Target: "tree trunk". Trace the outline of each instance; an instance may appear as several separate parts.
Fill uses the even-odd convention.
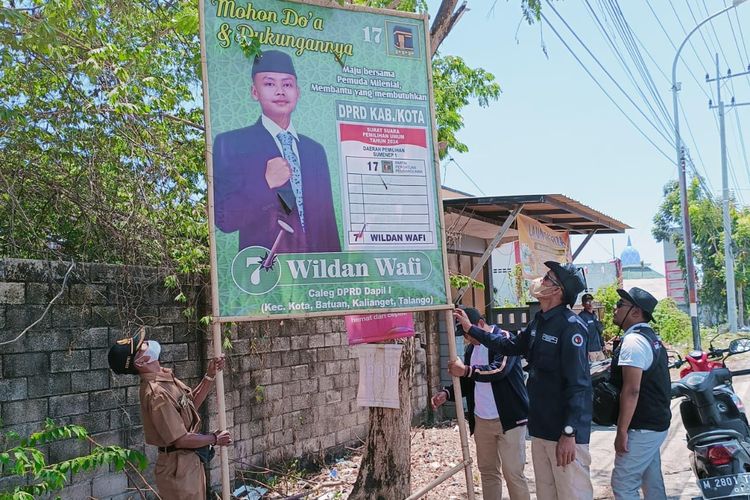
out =
[[[399,388],[400,409],[378,408],[369,408],[369,430],[358,476],[349,500],[402,500],[410,495],[410,461],[411,387],[413,376],[414,352],[414,338],[410,337],[404,342],[400,361]]]

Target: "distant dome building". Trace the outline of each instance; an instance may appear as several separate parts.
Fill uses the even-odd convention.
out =
[[[636,286],[646,290],[659,300],[663,299],[667,296],[666,287],[666,283],[664,275],[652,269],[649,264],[645,264],[641,259],[639,251],[633,247],[629,236],[628,235],[627,245],[623,250],[620,257],[622,268],[622,275],[624,288],[627,289]]]
[[[631,241],[630,236],[628,236],[627,245],[623,250],[620,257],[621,262],[623,267],[629,267],[636,266],[640,267],[642,263],[641,259],[640,254],[637,249],[633,247]]]

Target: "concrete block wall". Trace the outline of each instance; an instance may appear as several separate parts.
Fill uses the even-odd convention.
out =
[[[359,374],[356,350],[348,345],[343,318],[306,319],[237,324],[231,327],[230,339],[232,344],[225,380],[227,420],[233,432],[234,444],[229,453],[237,468],[251,470],[252,466],[265,466],[292,458],[321,459],[328,453],[342,450],[343,446],[357,447],[366,436],[369,409],[359,407],[356,400]],[[415,365],[412,389],[412,415],[421,415],[428,403],[426,376],[426,357],[422,342],[424,335],[424,316],[418,313],[415,318],[417,337],[415,344]],[[217,460],[211,474],[214,483],[220,480]],[[211,428],[218,428],[218,416],[214,414],[210,419]]]
[[[164,274],[155,269],[133,268],[95,264],[76,264],[61,288],[70,264],[26,260],[0,259],[0,342],[11,342],[25,329],[40,318],[39,322],[17,340],[0,346],[0,434],[15,432],[24,437],[43,428],[46,417],[60,424],[78,424],[86,428],[93,439],[101,445],[117,444],[145,452],[154,461],[156,450],[143,444],[138,397],[138,378],[134,376],[115,376],[108,368],[107,351],[116,340],[134,333],[139,324],[149,325],[149,335],[164,344],[164,365],[172,367],[187,381],[197,381],[201,375],[203,360],[202,333],[196,326],[195,315],[187,317],[182,313],[183,307],[173,301],[173,294],[163,288]],[[127,476],[105,468],[71,477],[72,485],[61,493],[62,498],[129,498]],[[56,462],[87,453],[94,447],[87,441],[69,440],[51,444],[44,449],[48,462]],[[0,491],[14,483],[12,479],[0,477]],[[195,298],[199,288],[187,286],[185,293]],[[151,467],[144,475],[150,480],[153,476]],[[59,293],[57,298],[45,314],[45,309]]]
[[[0,258],[0,342],[10,341],[39,318],[43,318],[17,341],[0,346],[0,435],[13,430],[23,437],[41,428],[47,416],[59,423],[81,424],[102,445],[118,444],[145,452],[152,465],[156,459],[156,448],[144,445],[138,401],[138,377],[116,376],[109,371],[106,358],[110,344],[133,333],[141,323],[147,325],[148,335],[163,344],[162,362],[192,387],[205,373],[207,354],[213,352],[210,338],[196,320],[206,312],[208,287],[202,282],[187,283],[182,291],[196,311],[185,317],[185,305],[174,302],[175,291],[164,289],[164,272],[157,269],[96,264],[77,264],[62,287],[69,264]],[[250,464],[265,465],[293,457],[317,457],[356,444],[365,436],[368,410],[357,406],[358,362],[354,350],[348,346],[342,317],[306,320],[245,323],[229,326],[233,348],[227,352],[226,393],[228,427],[236,443],[230,450],[233,470]],[[63,498],[128,498],[126,476],[107,469],[73,476],[71,486],[61,493]],[[435,332],[426,330],[424,314],[415,314],[417,333],[412,401],[413,415],[421,415],[427,406],[430,391],[426,365],[429,356],[436,359]],[[90,451],[88,442],[69,441],[50,445],[45,451],[49,460],[57,461]],[[212,394],[203,409],[205,431],[218,429],[215,398]],[[209,477],[212,484],[221,482],[216,459]],[[0,491],[12,484],[12,479],[0,478]],[[45,315],[45,308],[62,289],[62,293]],[[153,477],[153,464],[144,475],[150,481]]]

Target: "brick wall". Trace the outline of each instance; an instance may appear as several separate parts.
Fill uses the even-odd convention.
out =
[[[207,352],[212,352],[211,342],[197,320],[206,310],[203,295],[209,289],[201,282],[188,283],[183,290],[196,311],[186,317],[184,304],[174,303],[175,291],[163,288],[164,274],[156,269],[78,263],[70,274],[64,291],[45,315],[44,310],[60,289],[69,266],[64,263],[6,259],[0,261],[0,343],[10,340],[43,315],[43,319],[16,342],[0,347],[0,414],[3,432],[14,431],[23,436],[39,429],[48,416],[59,422],[84,425],[98,443],[126,446],[144,451],[152,464],[156,459],[155,448],[144,445],[138,405],[138,377],[114,375],[107,369],[106,350],[116,340],[134,332],[139,324],[148,325],[148,335],[163,344],[162,365],[175,369],[176,374],[192,387],[205,371]],[[239,469],[252,465],[267,465],[293,457],[317,457],[349,445],[357,445],[366,432],[367,410],[357,407],[358,364],[354,350],[348,346],[342,318],[244,323],[230,327],[231,348],[226,373],[227,422],[236,444],[229,450],[232,468]],[[434,329],[435,314],[415,314],[418,335],[412,399],[413,414],[419,419],[425,409],[439,369],[430,370],[433,381],[428,383],[426,362],[439,358],[439,337]],[[121,474],[103,470],[75,476],[62,496],[68,498],[126,498],[127,478]],[[89,451],[88,442],[66,442],[52,445],[46,450],[49,460],[60,460]],[[218,428],[215,398],[212,394],[203,410],[206,431]],[[209,477],[213,485],[221,482],[216,459]],[[12,481],[0,478],[0,491]],[[151,480],[153,467],[144,475]]]

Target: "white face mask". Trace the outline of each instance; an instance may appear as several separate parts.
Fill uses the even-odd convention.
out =
[[[149,340],[147,343],[147,347],[142,356],[149,356],[149,363],[151,362],[158,361],[160,356],[161,348],[160,344],[158,342]]]
[[[555,293],[557,286],[545,286],[543,283],[544,277],[543,277],[532,280],[532,281],[529,287],[529,293],[534,297],[538,299],[548,297]]]

